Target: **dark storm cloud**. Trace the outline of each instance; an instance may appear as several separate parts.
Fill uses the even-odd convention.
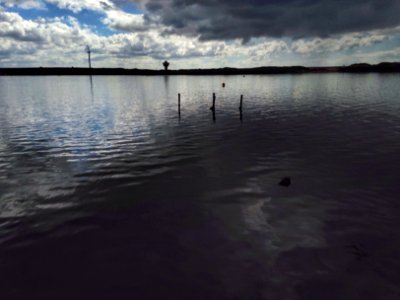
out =
[[[246,40],[252,37],[289,37],[293,38],[312,37],[325,37],[336,34],[394,27],[400,24],[400,0],[136,0],[132,0],[143,7],[147,13],[156,15],[164,25],[170,26],[173,33],[192,35],[200,35],[202,40],[220,40],[240,38]]]

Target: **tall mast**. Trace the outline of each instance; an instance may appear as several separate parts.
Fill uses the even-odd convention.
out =
[[[91,50],[89,46],[88,47],[87,45],[86,50],[88,54],[88,61],[89,69],[93,68],[92,67],[91,62]]]

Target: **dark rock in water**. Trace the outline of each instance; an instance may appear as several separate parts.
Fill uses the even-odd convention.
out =
[[[287,177],[283,178],[279,184],[279,185],[287,187],[291,185],[291,178]]]

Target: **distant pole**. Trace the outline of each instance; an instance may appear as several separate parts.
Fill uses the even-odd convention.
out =
[[[88,57],[89,69],[91,69],[92,68],[91,63],[91,53],[92,52],[88,51]]]
[[[178,110],[179,120],[181,116],[181,95],[179,92],[178,97]]]
[[[89,46],[88,47],[87,45],[86,50],[88,54],[88,61],[89,69],[93,68],[92,67],[91,62],[91,50]]]

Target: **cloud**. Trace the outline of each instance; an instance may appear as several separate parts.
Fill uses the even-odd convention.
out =
[[[120,34],[111,36],[107,40],[109,54],[122,58],[148,56],[156,60],[171,59],[202,57],[210,57],[222,55],[225,53],[226,48],[224,42],[200,42],[195,39],[185,38],[177,36],[161,36],[160,33],[154,30],[146,33],[130,34]]]
[[[201,42],[196,39],[174,35],[164,36],[155,29],[144,32],[114,34],[110,36],[99,36],[88,27],[79,24],[78,20],[72,17],[46,19],[26,20],[16,13],[8,12],[0,12],[0,62],[8,62],[14,57],[23,62],[36,60],[36,64],[43,65],[53,63],[60,65],[76,65],[78,61],[85,63],[86,55],[84,51],[86,45],[90,45],[94,53],[94,59],[98,61],[104,60],[109,62],[118,59],[148,57],[155,60],[214,56],[222,55],[225,49],[224,42]]]
[[[198,36],[203,40],[217,40],[240,39],[247,41],[253,37],[271,37],[278,38],[282,37],[297,38],[319,37],[324,38],[338,34],[356,32],[395,27],[400,24],[398,13],[400,9],[400,0],[249,0],[245,1],[241,0],[132,0],[130,1],[145,10],[149,18],[156,16],[165,26],[170,28],[170,33]],[[126,0],[114,0],[115,5],[126,4]]]
[[[47,3],[57,6],[59,8],[69,10],[75,13],[77,13],[83,10],[102,11],[109,9],[114,9],[114,4],[109,0],[48,0],[1,0],[0,5],[3,4],[7,7],[17,7],[25,9],[45,9]]]
[[[354,56],[354,60],[355,59],[360,62],[364,61],[368,61],[371,63],[377,63],[385,61],[397,61],[400,56],[400,47],[398,47],[393,49],[380,51],[365,53],[359,53]]]
[[[2,0],[1,2],[0,0],[0,5],[2,4],[6,6],[7,7],[11,7],[15,6],[24,9],[45,9],[45,4],[40,0]]]
[[[47,19],[41,18],[34,20],[26,20],[17,14],[8,12],[0,12],[0,38],[9,38],[17,42],[24,43],[34,43],[41,47],[46,46],[55,48],[59,47],[63,49],[69,48],[73,45],[79,45],[84,44],[84,40],[94,36],[87,28],[80,26],[76,19],[71,17]]]
[[[2,12],[4,13],[0,13],[0,37],[7,37],[13,39],[11,40],[26,42],[42,42],[46,37],[42,35],[40,30],[36,27],[37,23],[32,21],[26,21],[21,18],[18,14],[12,13]]]
[[[113,30],[130,32],[145,31],[155,28],[158,25],[159,30],[161,27],[146,16],[143,14],[133,14],[125,12],[109,0],[100,0],[102,1],[94,0],[44,0],[48,3],[50,3],[62,9],[70,10],[74,13],[78,13],[83,10],[96,11],[105,15],[101,20],[108,28]],[[121,0],[118,4],[122,4]]]
[[[51,4],[55,5],[60,8],[69,10],[75,12],[73,13],[77,13],[83,10],[103,11],[114,7],[113,3],[109,0],[100,0],[102,1],[96,0],[44,0],[47,2]]]
[[[274,64],[273,60],[274,60],[278,57],[283,54],[291,53],[292,51],[286,42],[279,40],[273,40],[275,41],[270,41],[259,44],[254,46],[249,49],[248,53],[248,57],[254,62],[263,63]]]
[[[49,59],[52,55],[60,59],[80,50],[88,43],[98,44],[101,38],[95,35],[87,28],[80,26],[76,19],[71,17],[47,19],[39,18],[35,20],[26,20],[16,13],[6,12],[0,12],[0,50],[3,60],[7,58],[16,57],[22,59],[24,55],[28,55],[35,59],[40,63],[41,59],[45,60]]]
[[[146,31],[152,28],[154,28],[154,24],[148,23],[143,14],[130,14],[120,10],[113,9],[106,12],[106,16],[103,20],[103,23],[112,29],[122,31],[133,32],[142,31]]]
[[[350,49],[366,47],[372,45],[376,44],[381,43],[389,39],[391,35],[386,34],[385,31],[376,30],[376,31],[361,33],[353,33],[336,36],[335,37],[322,39],[322,38],[305,39],[301,39],[296,41],[292,44],[292,51],[302,54],[317,53],[324,53],[337,52]]]
[[[71,12],[89,9],[99,12],[91,15],[101,20],[108,28],[115,30],[113,34],[105,36],[97,32],[94,26],[86,26],[78,21],[79,16],[72,13],[67,17],[26,19],[14,12],[0,11],[0,65],[8,66],[86,66],[85,46],[90,45],[93,51],[93,64],[97,67],[127,67],[160,68],[160,61],[167,59],[173,61],[173,68],[202,67],[219,67],[224,66],[241,67],[260,66],[270,64],[278,65],[297,64],[312,64],[317,56],[320,61],[330,63],[325,58],[334,59],[339,58],[347,63],[372,49],[371,45],[380,44],[381,58],[393,58],[397,52],[391,52],[389,48],[382,46],[391,44],[392,48],[399,46],[400,26],[391,28],[331,35],[327,37],[310,37],[294,39],[280,39],[246,36],[247,43],[243,44],[241,38],[208,40],[197,33],[196,26],[201,23],[205,24],[209,23],[199,15],[196,22],[188,27],[183,26],[178,30],[172,26],[168,27],[159,15],[151,15],[147,12],[135,15],[123,11],[122,1],[96,1],[96,6],[90,6],[91,0],[74,1],[70,0],[46,0],[55,2],[60,7],[66,6]],[[158,2],[160,11],[164,10],[163,2],[146,1],[140,3],[142,9]],[[377,56],[367,53],[364,57],[375,61]],[[355,49],[352,55],[345,58],[347,49]],[[211,4],[216,1],[206,0],[202,2]],[[179,30],[186,33],[180,35]],[[317,0],[302,0],[308,2]],[[151,8],[156,11],[156,5]],[[188,0],[181,5],[192,1]],[[192,18],[197,19],[193,13]]]

